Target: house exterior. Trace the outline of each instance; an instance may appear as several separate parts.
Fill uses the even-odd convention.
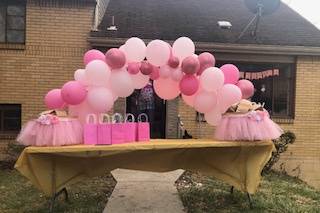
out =
[[[242,0],[197,0],[137,0],[133,1],[123,0],[35,0],[11,0],[0,2],[0,153],[5,153],[7,144],[14,141],[17,132],[22,124],[44,109],[43,97],[49,89],[61,87],[63,83],[72,78],[75,70],[83,66],[82,57],[85,51],[91,48],[96,48],[104,51],[112,47],[120,47],[128,37],[137,36],[147,41],[153,39],[162,39],[172,43],[179,36],[189,36],[195,43],[197,52],[209,51],[215,55],[218,66],[227,63],[233,63],[237,65],[245,78],[252,80],[257,90],[254,100],[264,102],[272,117],[281,127],[296,134],[297,140],[282,157],[278,167],[316,187],[320,187],[320,171],[320,86],[320,31],[290,8],[283,4],[272,14],[262,17],[256,37],[251,35],[252,27],[239,39],[240,34],[253,15],[245,6]],[[165,120],[165,138],[177,138],[178,115],[189,133],[195,138],[212,137],[214,128],[201,121],[194,110],[183,103],[181,98],[166,102],[165,109],[161,111]],[[125,112],[126,99],[118,99],[114,111]],[[217,26],[217,21],[229,21],[232,25],[231,30],[221,29]],[[116,31],[107,29],[112,23],[115,19]],[[14,22],[18,26],[11,26]]]

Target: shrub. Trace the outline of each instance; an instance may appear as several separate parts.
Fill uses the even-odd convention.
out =
[[[275,144],[276,151],[273,152],[271,157],[263,169],[262,173],[269,172],[274,164],[280,159],[280,155],[286,151],[289,145],[294,143],[296,138],[295,134],[292,132],[288,131],[281,135],[279,139],[273,140],[274,146]]]

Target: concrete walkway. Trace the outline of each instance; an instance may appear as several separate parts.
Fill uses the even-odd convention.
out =
[[[185,212],[174,183],[184,171],[182,170],[177,170],[172,172],[162,173],[146,172],[130,170],[118,169],[112,172],[112,174],[117,181],[117,184],[103,212],[106,213],[168,213],[174,212],[175,213],[181,213]]]

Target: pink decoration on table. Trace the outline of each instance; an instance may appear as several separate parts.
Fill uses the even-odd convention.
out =
[[[45,97],[45,104],[48,109],[60,109],[64,107],[65,105],[65,103],[63,99],[62,98],[61,93],[61,89],[53,89],[48,92]]]
[[[193,75],[184,75],[179,85],[181,93],[185,95],[190,96],[196,93],[199,88],[199,80]]]
[[[160,76],[160,71],[159,67],[153,66],[153,68],[152,73],[148,76],[150,76],[150,79],[155,80],[157,80]]]
[[[112,116],[112,122],[113,120],[112,127],[112,137],[111,135],[112,140],[112,144],[121,144],[126,142],[125,139],[125,126],[123,122],[123,119],[121,115],[122,114],[116,113]],[[116,117],[118,117],[119,121],[119,123],[116,123]]]
[[[151,74],[153,70],[153,68],[152,64],[151,64],[146,61],[142,61],[144,62],[141,62],[140,70],[142,74],[147,75]]]
[[[227,84],[236,84],[238,82],[239,78],[239,71],[237,67],[235,65],[231,64],[226,64],[220,67],[220,68],[224,74],[224,83]]]
[[[124,129],[127,131],[124,131],[125,137],[125,142],[132,142],[136,141],[137,137],[137,123],[135,122],[135,118],[133,114],[129,113],[126,114],[124,125]],[[129,116],[131,119],[131,121],[129,121]]]
[[[150,140],[150,123],[148,122],[148,118],[146,114],[144,113],[143,113],[138,116],[137,129],[137,141],[141,142],[145,142]],[[142,117],[145,117],[145,121],[142,120]]]
[[[210,67],[214,67],[215,65],[215,60],[214,56],[210,53],[206,52],[202,53],[198,56],[198,58],[200,64],[200,68],[197,73],[199,75],[201,75],[204,70]]]
[[[200,65],[198,59],[192,56],[189,56],[183,60],[182,63],[181,67],[182,71],[186,74],[193,74],[197,72],[200,67]]]
[[[140,62],[131,62],[128,64],[128,68],[127,69],[130,74],[134,75],[140,72]]]
[[[61,94],[62,98],[67,104],[74,105],[80,104],[81,102],[85,100],[87,93],[86,88],[80,83],[76,81],[70,81],[63,85],[63,86],[61,90]]]
[[[156,94],[161,98],[167,100],[171,100],[179,96],[180,92],[179,87],[179,82],[177,82],[169,78],[163,79],[165,78],[160,78],[156,80],[155,80],[153,84]]]
[[[240,89],[242,93],[242,99],[247,99],[253,96],[254,92],[254,85],[250,81],[243,79],[245,80],[240,80],[237,84],[237,85]]]
[[[105,114],[101,114],[99,117],[99,122],[97,125],[97,145],[111,145],[112,143],[112,126],[109,115]],[[105,118],[107,118],[106,122],[105,119]]]
[[[97,127],[98,123],[97,116],[94,114],[88,114],[86,117],[86,122],[84,125],[84,129],[83,133],[84,137],[84,144],[89,145],[96,145],[98,141],[98,136]]]
[[[168,61],[168,65],[172,68],[177,68],[179,66],[180,62],[179,58],[175,56],[172,55],[169,59]]]
[[[86,65],[90,62],[94,60],[98,60],[105,61],[105,56],[103,52],[102,54],[102,52],[98,50],[93,49],[88,51],[85,54],[83,59],[84,65]]]
[[[120,50],[116,48],[112,48],[108,50],[105,55],[106,61],[107,64],[113,69],[117,69],[121,68],[125,65],[126,61],[126,58],[124,53]]]

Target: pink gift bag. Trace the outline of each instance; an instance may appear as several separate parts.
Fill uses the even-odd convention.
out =
[[[95,114],[88,114],[86,117],[86,122],[84,126],[84,144],[89,145],[93,145],[97,144],[97,126],[98,126],[97,122],[97,118]]]
[[[117,113],[115,113],[112,117],[112,129],[111,133],[112,144],[120,144],[125,143],[125,133],[124,135],[125,130],[125,126],[123,122],[123,120],[121,114]]]
[[[148,118],[147,114],[143,113],[138,116],[137,129],[137,141],[150,141],[150,123],[148,122]],[[142,121],[142,117],[145,117],[145,121]]]
[[[124,126],[125,132],[124,130],[125,138],[125,142],[132,142],[136,141],[137,125],[135,122],[135,118],[133,114],[129,113],[127,113],[125,119]]]
[[[112,144],[111,133],[112,129],[112,125],[110,121],[110,118],[108,114],[101,114],[99,117],[99,123],[97,126],[97,144],[100,145],[110,145]],[[106,120],[104,119],[107,118]]]

